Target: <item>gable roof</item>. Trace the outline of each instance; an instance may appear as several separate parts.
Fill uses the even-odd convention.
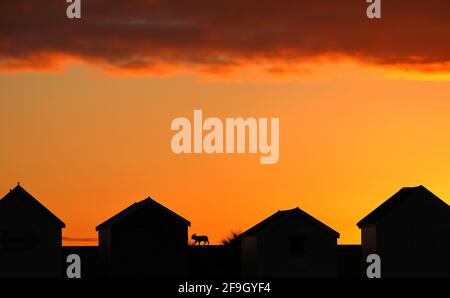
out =
[[[253,236],[257,234],[265,228],[277,222],[281,219],[293,216],[299,216],[305,218],[334,236],[339,238],[340,234],[331,228],[315,218],[297,207],[289,210],[282,210],[278,211],[264,220],[252,227],[246,231],[239,235],[239,238],[249,236]]]
[[[365,217],[356,224],[360,228],[368,224],[375,224],[379,220],[387,213],[391,210],[395,208],[403,202],[409,199],[420,197],[428,199],[434,200],[440,204],[445,208],[449,208],[448,204],[443,201],[422,185],[414,187],[404,187],[402,188],[390,198],[384,202]]]
[[[126,218],[133,215],[138,211],[147,206],[151,206],[155,207],[159,209],[178,220],[189,226],[192,224],[190,222],[174,212],[149,197],[141,201],[136,202],[102,223],[97,226],[96,229],[98,231],[106,227],[120,222]]]
[[[9,191],[0,201],[0,209],[11,201],[14,200],[22,200],[32,205],[44,215],[52,220],[62,228],[65,228],[65,223],[61,220],[43,205],[23,188],[18,184],[15,188]]]

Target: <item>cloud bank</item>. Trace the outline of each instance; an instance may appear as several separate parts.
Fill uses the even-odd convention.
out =
[[[72,60],[95,65],[107,70],[137,73],[163,73],[182,69],[210,73],[218,73],[238,70],[242,66],[255,65],[270,73],[283,73],[305,63],[327,63],[343,59],[350,59],[359,63],[429,72],[446,72],[450,70],[450,1],[446,0],[391,0],[382,2],[382,19],[370,20],[365,16],[366,0],[337,0],[189,0],[144,1],[140,0],[117,1],[99,0],[82,0],[82,20],[67,19],[65,0],[1,0],[0,5],[0,70],[4,71],[28,69],[45,70],[62,67]]]

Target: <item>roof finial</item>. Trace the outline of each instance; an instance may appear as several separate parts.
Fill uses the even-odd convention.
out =
[[[20,182],[17,182],[17,186],[20,186]]]

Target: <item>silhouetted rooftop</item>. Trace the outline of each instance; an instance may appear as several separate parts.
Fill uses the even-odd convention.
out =
[[[139,202],[136,202],[107,220],[96,227],[97,231],[103,228],[120,222],[131,215],[145,207],[149,206],[153,206],[174,217],[174,218],[183,222],[190,227],[190,222],[174,212],[149,197]]]
[[[264,220],[254,226],[246,231],[239,235],[240,239],[242,237],[255,235],[268,226],[278,221],[283,218],[293,216],[300,216],[310,220],[312,222],[326,231],[330,233],[335,237],[339,238],[339,233],[307,213],[300,209],[301,208],[296,207],[296,208],[288,210],[282,210],[278,211]]]
[[[439,198],[422,185],[414,187],[403,187],[395,194],[375,209],[360,221],[356,224],[360,228],[368,224],[374,224],[387,213],[394,208],[406,200],[413,198],[421,197],[430,199],[438,201],[443,206],[446,208],[450,207],[446,203]]]
[[[12,200],[21,200],[25,202],[29,203],[36,207],[36,210],[39,210],[43,214],[47,216],[56,223],[62,227],[60,228],[65,228],[65,223],[62,221],[30,194],[23,188],[18,184],[15,188],[9,191],[0,201],[0,208],[7,204]]]

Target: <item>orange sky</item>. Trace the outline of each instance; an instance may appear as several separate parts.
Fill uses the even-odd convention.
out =
[[[365,16],[366,1],[252,0],[197,0],[194,4],[185,1],[143,0],[116,1],[98,0],[83,1],[81,20],[68,20],[65,14],[67,3],[59,1],[2,0],[0,6],[0,193],[6,193],[18,182],[66,223],[64,236],[73,239],[96,238],[95,226],[134,202],[150,196],[192,222],[190,233],[207,234],[215,244],[233,231],[243,231],[280,209],[299,207],[341,233],[340,243],[360,243],[360,235],[355,223],[402,187],[422,184],[450,204],[449,170],[450,166],[450,34],[449,1],[432,0],[382,1],[382,19],[370,20]],[[202,109],[205,117],[280,117],[280,159],[276,165],[261,165],[257,155],[175,155],[170,148],[172,119],[179,117],[192,117],[193,109]],[[91,244],[96,242],[65,241],[66,245]]]
[[[132,203],[150,196],[193,222],[189,233],[207,234],[215,244],[232,231],[243,231],[278,210],[298,206],[341,233],[340,243],[359,243],[360,237],[356,222],[403,186],[423,184],[450,204],[450,187],[448,183],[450,113],[450,80],[403,75],[378,68],[370,68],[352,63],[330,64],[311,66],[311,73],[288,78],[214,79],[185,74],[162,77],[148,76],[117,76],[104,73],[87,66],[73,65],[60,72],[25,72],[0,74],[0,136],[3,141],[0,150],[0,190],[4,194],[18,182],[65,222],[64,237],[96,238],[95,226]],[[170,122],[178,116],[192,117],[192,109],[202,109],[205,117],[280,117],[280,161],[274,165],[260,165],[258,155],[176,155],[170,151]],[[66,245],[95,243],[66,241]]]

